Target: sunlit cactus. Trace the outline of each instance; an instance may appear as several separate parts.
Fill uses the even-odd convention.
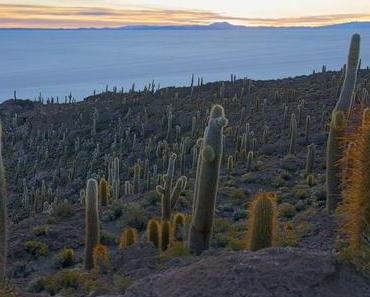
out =
[[[223,153],[223,129],[227,124],[223,106],[218,105],[214,105],[211,110],[208,125],[205,130],[204,135],[199,154],[198,161],[193,200],[193,212],[189,238],[189,248],[194,252],[198,254],[209,248],[211,233],[214,219],[216,195],[218,188],[218,184],[221,161]]]
[[[249,250],[255,251],[272,246],[277,236],[277,218],[276,197],[275,193],[265,193],[258,193],[256,197],[249,207],[248,215],[248,241],[247,246]]]
[[[370,235],[370,156],[370,123],[369,118],[365,115],[363,118],[362,125],[355,134],[353,138],[355,142],[353,146],[347,148],[351,150],[351,170],[348,172],[347,181],[345,185],[343,201],[339,209],[344,219],[343,228],[349,242],[351,248],[357,250],[362,248],[368,246]]]
[[[160,243],[161,237],[160,239],[161,230],[161,226],[159,221],[155,219],[151,219],[148,221],[147,228],[147,239],[150,243],[151,241],[155,247],[158,248],[160,247]]]
[[[128,228],[125,228],[120,237],[119,243],[119,247],[123,249],[128,247],[138,242],[138,233],[136,229],[131,227],[126,227]]]

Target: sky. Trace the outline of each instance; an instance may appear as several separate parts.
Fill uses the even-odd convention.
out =
[[[271,26],[316,26],[353,21],[370,21],[370,0],[237,0],[93,0],[0,0],[0,28],[67,28],[90,27],[115,27],[140,24],[161,25],[207,24],[215,22],[224,21],[235,24],[254,26],[266,25]]]

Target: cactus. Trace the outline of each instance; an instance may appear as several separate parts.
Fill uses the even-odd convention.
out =
[[[297,130],[297,122],[295,116],[294,118],[294,114],[292,114],[291,122],[290,135],[290,141],[289,150],[289,154],[295,154],[296,148]]]
[[[252,171],[253,169],[253,165],[254,165],[253,163],[254,155],[253,151],[249,151],[247,157],[246,167],[247,171]]]
[[[119,247],[122,249],[126,248],[129,246],[138,242],[138,233],[136,229],[131,227],[127,227],[122,233],[120,237],[119,243]]]
[[[183,241],[185,238],[185,226],[186,218],[184,214],[180,213],[176,213],[173,217],[171,228],[172,230],[171,234],[172,233],[171,237],[172,241]]]
[[[200,150],[197,169],[194,192],[192,221],[190,226],[189,247],[191,250],[198,254],[209,248],[209,244],[213,225],[215,209],[215,203],[218,186],[219,174],[221,162],[221,158],[223,154],[223,129],[227,124],[227,120],[225,116],[223,107],[219,105],[214,105],[211,110],[208,125],[205,130],[203,139]]]
[[[345,76],[342,89],[340,95],[339,99],[335,107],[335,110],[344,112],[346,116],[349,116],[350,110],[352,104],[352,100],[353,94],[356,84],[358,68],[360,47],[360,35],[355,33],[352,37],[350,45],[348,58],[346,68]]]
[[[107,273],[108,271],[109,265],[109,261],[108,248],[104,245],[100,243],[96,244],[93,250],[93,260],[94,260],[93,264],[93,268],[97,270],[98,272],[103,273]]]
[[[248,221],[248,247],[251,251],[255,251],[272,246],[276,238],[277,228],[277,221],[276,198],[276,193],[265,193],[258,193],[256,197],[249,207],[248,214],[249,214]]]
[[[7,233],[8,235],[7,226],[7,199],[8,201],[7,194],[7,188],[5,176],[5,172],[3,163],[2,154],[2,125],[0,121],[0,282],[4,281],[5,277],[6,270],[7,254]]]
[[[147,227],[147,237],[148,241],[152,242],[156,248],[159,248],[160,246],[160,238],[161,226],[158,220],[154,219],[150,219],[148,222]]]
[[[305,123],[305,139],[306,143],[309,143],[310,137],[310,123],[311,119],[309,115],[307,115]]]
[[[85,269],[89,270],[94,268],[94,258],[93,253],[95,246],[99,244],[100,240],[99,220],[98,205],[98,187],[96,179],[89,179],[87,182],[86,196],[85,209],[85,256]]]
[[[140,190],[140,175],[141,167],[139,163],[136,163],[134,166],[134,173],[133,190],[134,194],[138,194]]]
[[[158,185],[156,188],[157,193],[161,196],[162,214],[162,220],[167,221],[171,219],[171,213],[175,207],[181,192],[185,189],[187,183],[187,179],[185,176],[181,176],[176,182],[175,186],[173,188],[173,179],[175,170],[175,166],[176,154],[172,153],[169,160],[167,173],[161,177],[162,181],[162,185]]]
[[[368,247],[370,235],[370,170],[370,159],[369,155],[370,147],[370,124],[369,119],[365,116],[362,120],[362,125],[354,135],[354,144],[351,149],[351,174],[348,176],[349,182],[345,184],[343,201],[338,208],[344,219],[343,224],[343,230],[349,241],[350,248],[354,250],[361,250],[362,247]]]
[[[170,221],[162,221],[161,224],[161,234],[160,236],[161,250],[164,251],[169,247],[170,242],[170,238],[171,228]]]
[[[315,145],[313,144],[311,144],[307,146],[307,154],[306,163],[306,167],[305,171],[306,175],[309,175],[313,173],[314,166],[315,160],[315,156],[316,152]]]
[[[234,160],[232,155],[229,155],[227,160],[227,164],[228,174],[231,175],[234,169]]]
[[[100,203],[102,206],[106,206],[108,203],[108,184],[105,178],[104,177],[100,179],[99,186],[99,199]]]
[[[345,132],[346,126],[346,121],[344,111],[334,110],[332,115],[332,119],[330,125],[330,130],[327,143],[326,170],[327,201],[327,210],[329,214],[335,211],[338,202],[341,196],[341,179],[342,181],[341,170],[339,165],[339,161],[343,158],[343,152],[344,148],[341,142]]]

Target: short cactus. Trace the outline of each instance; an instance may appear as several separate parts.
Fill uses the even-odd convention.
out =
[[[94,268],[94,258],[93,253],[95,246],[99,244],[100,240],[100,232],[98,206],[98,187],[96,179],[89,179],[87,182],[85,209],[85,229],[86,227],[85,236],[85,269],[89,270]]]
[[[205,130],[203,139],[200,150],[195,183],[193,203],[193,211],[192,220],[190,228],[189,245],[190,250],[198,254],[209,248],[210,241],[214,218],[216,196],[218,188],[219,173],[223,151],[223,129],[227,124],[227,120],[222,106],[218,105],[214,105],[211,110],[208,125]]]
[[[172,232],[171,239],[174,241],[183,241],[185,238],[185,226],[186,218],[184,214],[182,213],[176,213],[173,218],[171,228],[172,226]]]
[[[161,247],[160,246],[160,238],[161,226],[158,220],[154,219],[150,219],[148,222],[147,227],[147,240],[153,243],[153,245],[157,248]]]
[[[248,247],[251,251],[255,251],[272,246],[276,238],[277,228],[277,221],[276,198],[276,193],[265,193],[258,193],[249,208],[248,227]]]
[[[128,228],[125,228],[120,237],[119,243],[119,247],[122,249],[126,248],[138,242],[138,233],[136,229],[131,227],[126,227]]]

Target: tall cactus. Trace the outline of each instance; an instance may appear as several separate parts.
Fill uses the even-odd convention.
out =
[[[7,253],[7,188],[6,184],[5,173],[2,156],[2,125],[0,121],[0,282],[5,280]]]
[[[315,160],[316,149],[314,144],[311,144],[307,146],[307,154],[306,163],[306,167],[305,171],[306,175],[310,175],[313,173]]]
[[[134,194],[138,194],[140,190],[140,177],[141,167],[139,163],[136,163],[134,166],[134,173],[133,190]]]
[[[187,179],[185,175],[178,178],[174,187],[173,184],[173,179],[175,170],[175,166],[176,154],[172,153],[169,160],[167,173],[161,177],[162,181],[162,185],[158,185],[156,188],[157,194],[161,195],[162,215],[162,220],[167,221],[171,219],[171,214],[176,205],[176,204],[181,193],[185,188],[187,183]]]
[[[223,130],[227,123],[223,107],[219,105],[214,105],[211,110],[208,125],[205,130],[203,139],[200,150],[197,169],[194,192],[192,221],[190,226],[189,247],[191,250],[198,254],[209,248],[211,234],[214,218],[216,197],[218,186],[219,175],[221,162],[221,158],[223,154]]]
[[[272,246],[276,238],[277,226],[276,195],[275,193],[258,193],[255,199],[250,206],[249,210],[248,233],[248,249],[255,251]]]
[[[94,258],[93,254],[95,246],[97,246],[100,242],[100,232],[98,206],[98,185],[96,179],[89,179],[87,182],[86,196],[85,209],[85,269],[89,270],[94,268]]]
[[[346,127],[346,120],[344,112],[338,110],[334,110],[332,116],[330,126],[330,130],[327,143],[326,170],[327,201],[327,209],[328,213],[334,212],[340,199],[342,189],[341,188],[342,174],[341,169],[339,165],[340,160],[343,158],[343,152],[344,148],[342,142]]]
[[[364,115],[362,121],[362,127],[355,133],[354,142],[351,147],[348,148],[351,160],[351,167],[350,172],[347,176],[348,180],[345,184],[345,188],[343,202],[340,207],[341,212],[344,219],[343,226],[344,231],[347,236],[350,246],[353,250],[358,250],[364,247],[368,248],[370,235],[370,173],[370,158],[369,154],[370,148],[370,120]]]
[[[358,68],[360,49],[360,35],[355,33],[352,37],[350,45],[344,81],[340,96],[335,107],[335,110],[341,111],[346,113],[346,116],[348,116],[351,108],[353,94],[356,84]]]

